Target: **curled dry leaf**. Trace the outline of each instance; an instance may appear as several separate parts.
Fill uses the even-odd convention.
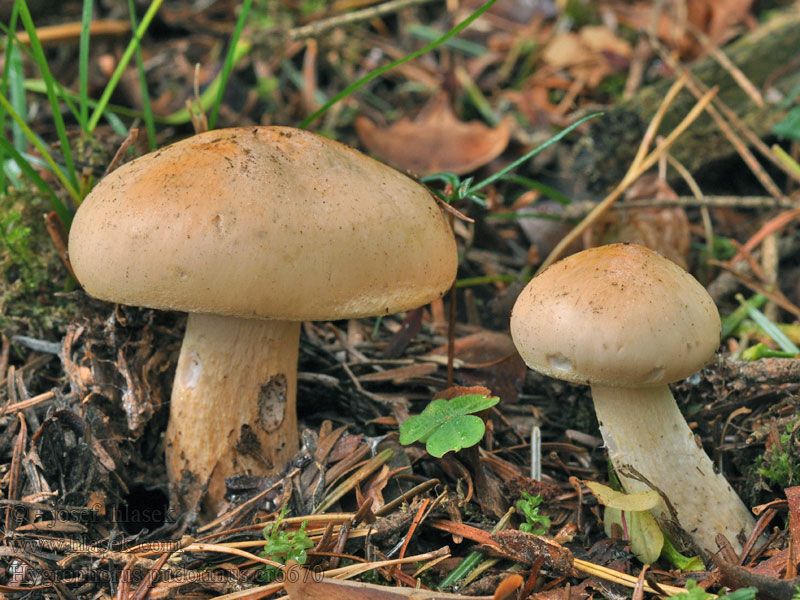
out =
[[[744,23],[749,25],[755,20],[749,11],[754,0],[694,0],[686,3],[686,12],[682,14],[672,8],[678,3],[667,3],[667,9],[659,13],[656,35],[667,44],[676,46],[683,57],[696,56],[701,53],[702,47],[684,25],[687,22],[706,34],[714,43],[722,44],[734,34],[738,25]],[[652,3],[645,2],[637,3],[618,3],[614,10],[621,23],[636,29],[646,29],[651,25],[653,8]]]
[[[620,242],[628,242],[643,245],[659,252],[683,268],[688,269],[687,256],[690,243],[689,221],[683,207],[653,207],[633,208],[610,211],[593,226],[586,246],[592,246]],[[666,199],[676,198],[677,194],[672,189],[667,182],[654,175],[645,175],[635,182],[626,195],[627,200]]]
[[[614,55],[629,59],[632,53],[632,48],[628,42],[618,37],[606,26],[586,26],[579,33],[569,32],[561,33],[553,37],[543,50],[542,59],[548,65],[557,69],[566,69],[575,80],[584,80],[589,87],[596,87],[613,69],[606,55]]]
[[[478,121],[462,122],[454,115],[446,94],[442,93],[433,98],[414,119],[403,118],[386,128],[381,128],[366,117],[360,115],[355,122],[356,131],[361,141],[368,150],[382,160],[400,170],[422,176],[445,171],[449,171],[459,175],[471,172],[498,157],[507,147],[510,137],[510,121],[504,120],[493,129]]]

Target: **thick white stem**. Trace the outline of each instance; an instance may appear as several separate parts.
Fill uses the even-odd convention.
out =
[[[753,516],[723,476],[715,472],[711,460],[698,444],[680,412],[668,387],[640,388],[616,388],[592,385],[591,389],[600,428],[612,462],[627,492],[634,492],[655,489],[668,501],[651,512],[673,540],[680,544],[688,539],[704,554],[717,551],[716,534],[723,534],[737,552],[741,551],[743,542],[754,526]],[[636,473],[644,480],[637,480]]]
[[[166,459],[172,498],[182,508],[191,508],[200,500],[206,517],[213,516],[224,497],[225,479],[237,473],[266,475],[282,468],[299,448],[295,402],[300,322],[253,320],[190,313],[182,345],[173,387],[166,443]]]

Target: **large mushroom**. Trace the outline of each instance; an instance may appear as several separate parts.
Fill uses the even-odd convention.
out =
[[[166,439],[166,457],[172,499],[187,509],[202,501],[206,515],[214,511],[224,497],[225,479],[235,473],[267,474],[281,469],[299,448],[295,401],[300,321],[328,320],[390,314],[418,307],[441,296],[451,286],[457,267],[456,245],[448,221],[426,189],[400,173],[344,145],[305,131],[279,127],[254,127],[209,131],[135,159],[105,177],[79,207],[70,233],[69,256],[78,279],[90,295],[113,302],[190,312],[175,376]]]
[[[656,489],[663,501],[654,511],[655,518],[677,542],[691,541],[703,553],[717,550],[715,535],[723,533],[738,553],[755,520],[724,477],[718,473],[688,427],[667,384],[686,378],[712,359],[719,344],[720,320],[715,304],[703,287],[688,273],[653,250],[634,244],[613,244],[579,252],[551,266],[528,284],[515,304],[511,319],[511,334],[519,351],[531,369],[555,378],[590,385],[600,429],[611,460],[627,492]]]

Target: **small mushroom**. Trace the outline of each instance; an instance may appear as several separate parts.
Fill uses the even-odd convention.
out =
[[[173,501],[187,509],[202,501],[206,516],[217,509],[224,496],[226,478],[236,473],[267,474],[280,470],[299,449],[295,402],[300,322],[391,314],[420,306],[441,296],[451,286],[457,267],[456,245],[448,221],[425,188],[398,172],[342,144],[305,131],[279,127],[255,127],[208,131],[138,158],[105,177],[82,203],[70,232],[70,256],[76,275],[89,294],[113,302],[190,312],[174,381],[166,440],[166,460]]]
[[[703,554],[717,549],[715,535],[723,533],[738,553],[755,520],[727,481],[718,473],[688,427],[667,384],[686,378],[712,359],[720,340],[720,320],[715,304],[703,287],[688,273],[653,250],[634,244],[613,244],[579,252],[551,266],[528,284],[515,304],[511,319],[511,333],[516,345],[529,367],[543,374],[563,380],[590,385],[600,429],[611,460],[627,492],[656,489],[663,501],[652,513],[674,540],[684,544],[690,539]]]

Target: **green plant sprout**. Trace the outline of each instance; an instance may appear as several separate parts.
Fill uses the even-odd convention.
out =
[[[675,547],[667,536],[664,536],[664,540],[661,552],[659,556],[683,572],[705,571],[705,567],[699,556],[688,557],[680,553]]]
[[[509,173],[549,146],[559,141],[580,125],[603,114],[604,113],[594,113],[580,119],[566,128],[537,147],[531,150],[496,173],[477,183],[473,183],[475,177],[469,177],[463,180],[453,172],[443,172],[422,177],[421,181],[426,184],[437,182],[442,183],[451,191],[447,194],[434,189],[430,190],[440,199],[448,205],[460,200],[468,200],[483,207],[487,205],[484,196],[478,192],[496,181],[507,178]],[[521,183],[518,178],[516,183]]]
[[[315,545],[305,532],[308,521],[303,521],[298,531],[288,532],[282,529],[281,525],[288,508],[284,506],[281,510],[276,521],[267,525],[264,529],[263,534],[266,541],[263,550],[258,553],[260,557],[284,564],[289,560],[293,560],[302,565],[307,561],[307,551]],[[265,565],[260,578],[266,582],[270,582],[277,578],[282,572],[279,568],[269,565]]]
[[[763,454],[757,461],[758,473],[769,483],[784,488],[789,486],[800,479],[800,465],[796,464],[792,457],[793,453],[790,447],[793,443],[792,434],[796,424],[796,420],[786,424],[785,431],[780,434],[780,444],[774,445]]]
[[[764,358],[792,358],[796,357],[796,353],[777,350],[772,349],[766,346],[762,341],[749,347],[742,352],[741,356],[744,361],[752,361]]]
[[[667,600],[712,600],[715,595],[707,592],[697,584],[695,580],[688,579],[686,583],[687,592],[683,592],[670,596]],[[757,589],[752,587],[738,589],[727,594],[724,589],[715,596],[719,600],[755,600]]]
[[[400,443],[406,445],[419,441],[425,442],[428,453],[439,458],[449,451],[455,451],[475,445],[481,440],[485,431],[484,421],[478,416],[471,414],[485,410],[497,404],[499,398],[476,394],[457,396],[451,400],[437,399],[433,401],[418,415],[410,417],[400,426]]]
[[[551,524],[551,519],[547,516],[539,513],[539,506],[543,499],[541,495],[532,496],[530,493],[522,491],[522,499],[517,501],[516,508],[524,514],[526,522],[520,524],[519,529],[524,532],[536,535],[544,535]]]
[[[606,535],[611,538],[614,526],[621,528],[633,554],[645,564],[651,564],[661,558],[683,571],[700,571],[705,569],[700,557],[687,557],[681,554],[663,533],[655,519],[648,511],[656,506],[660,501],[660,495],[654,490],[627,494],[596,482],[586,481],[585,483],[605,509],[603,521]]]

